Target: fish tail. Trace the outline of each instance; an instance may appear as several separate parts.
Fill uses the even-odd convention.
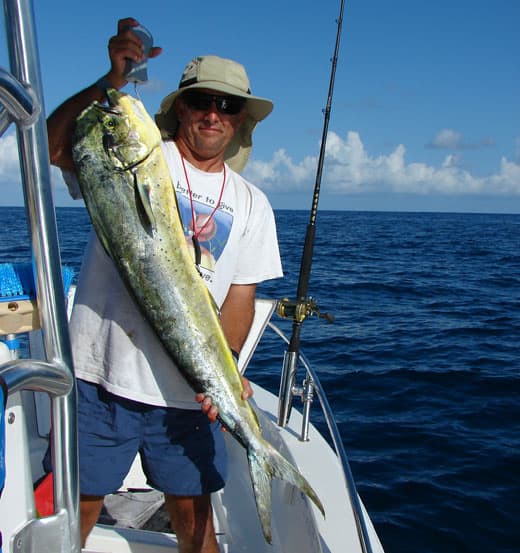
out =
[[[261,449],[250,447],[247,453],[250,472],[257,509],[266,542],[271,543],[271,481],[274,476],[288,482],[298,488],[310,498],[325,517],[324,508],[319,498],[305,478],[300,474],[296,468],[268,443],[263,440]]]

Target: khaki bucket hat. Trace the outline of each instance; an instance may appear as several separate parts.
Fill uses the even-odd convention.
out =
[[[212,55],[196,57],[186,67],[181,77],[178,90],[171,93],[162,100],[159,111],[155,115],[155,120],[164,139],[174,139],[178,125],[178,121],[174,105],[175,99],[186,90],[200,88],[209,89],[224,93],[246,98],[246,109],[249,115],[236,133],[227,148],[225,155],[225,160],[232,169],[239,172],[246,166],[252,146],[252,133],[257,123],[267,117],[273,109],[273,104],[270,100],[252,95],[248,77],[244,67],[240,64],[231,60]]]

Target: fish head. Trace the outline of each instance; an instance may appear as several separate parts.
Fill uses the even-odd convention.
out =
[[[131,169],[146,159],[155,148],[159,147],[161,141],[160,132],[140,101],[127,94],[109,88],[107,92],[108,100],[108,106],[95,101],[83,111],[77,120],[73,153],[76,164],[85,156],[97,155],[102,150],[113,166],[115,170],[123,171]]]

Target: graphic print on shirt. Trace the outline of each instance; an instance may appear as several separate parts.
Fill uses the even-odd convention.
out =
[[[205,271],[214,272],[216,263],[221,255],[228,240],[233,220],[233,215],[227,212],[217,209],[209,221],[207,222],[214,209],[214,205],[210,205],[194,199],[193,204],[196,221],[196,228],[199,229],[203,228],[198,237],[201,250],[201,258],[200,269]],[[192,239],[193,231],[193,220],[190,200],[183,194],[178,194],[177,196],[180,215],[188,246],[195,261],[195,256]]]

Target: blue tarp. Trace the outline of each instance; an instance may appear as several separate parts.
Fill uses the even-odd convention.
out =
[[[28,263],[0,263],[0,302],[35,299],[36,295],[36,289],[33,271],[32,264]],[[62,275],[65,294],[67,294],[75,273],[72,268],[63,265],[62,270]]]

